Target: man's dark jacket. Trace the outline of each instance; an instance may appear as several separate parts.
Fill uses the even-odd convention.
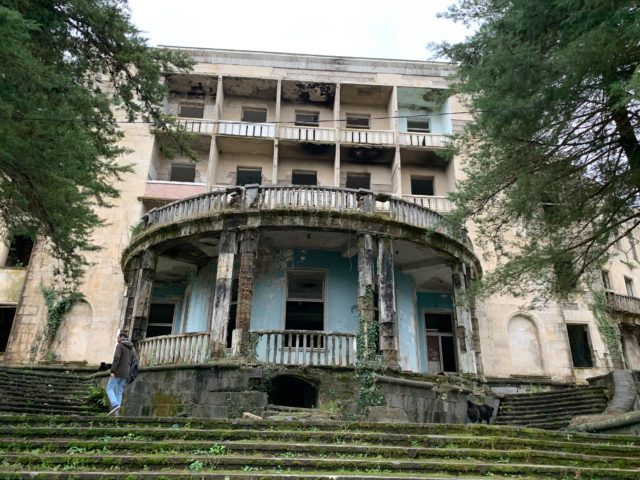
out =
[[[110,371],[114,373],[117,378],[127,378],[129,374],[130,370],[131,361],[135,353],[133,346],[133,344],[127,339],[117,344],[114,355]]]

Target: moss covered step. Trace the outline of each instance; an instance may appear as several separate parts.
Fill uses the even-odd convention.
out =
[[[604,408],[601,405],[595,404],[594,405],[580,406],[569,406],[559,409],[543,411],[535,411],[529,410],[525,411],[502,414],[498,417],[495,423],[500,424],[508,423],[521,424],[528,423],[533,420],[533,421],[544,418],[558,419],[562,417],[572,418],[575,416],[585,414],[585,412],[589,412],[589,414],[598,414],[602,412]]]
[[[540,403],[515,404],[509,403],[501,404],[501,408],[504,413],[515,412],[521,412],[545,410],[560,410],[577,406],[585,406],[587,407],[594,406],[606,408],[607,404],[607,400],[604,398],[592,397],[585,397],[585,398],[556,401],[548,404]]]

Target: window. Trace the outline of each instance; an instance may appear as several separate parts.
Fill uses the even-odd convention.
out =
[[[195,181],[196,168],[194,164],[179,164],[171,164],[170,172],[170,176],[169,180],[177,182],[189,182],[191,183]]]
[[[352,114],[346,113],[346,127],[356,129],[370,129],[370,115],[358,114]]]
[[[626,277],[624,278],[626,291],[627,292],[627,296],[634,297],[635,297],[634,287],[633,280],[630,278]]]
[[[429,373],[433,373],[441,371],[447,371],[452,372],[457,371],[456,364],[456,358],[453,331],[453,325],[451,313],[434,313],[426,312],[425,317],[427,356],[427,368]]]
[[[0,352],[5,352],[8,342],[9,337],[13,323],[16,311],[16,307],[10,307],[0,306]]]
[[[258,123],[262,123],[266,122],[267,118],[267,109],[262,108],[246,107],[242,107],[241,120],[244,122]]]
[[[292,330],[315,330],[322,331],[324,328],[324,296],[325,276],[324,272],[304,271],[287,271],[287,294],[285,320],[285,329]]]
[[[370,189],[370,173],[357,173],[347,172],[346,179],[346,188],[355,189]]]
[[[588,329],[587,325],[581,324],[567,324],[567,330],[569,341],[573,365],[574,367],[583,368],[593,367],[593,362],[591,348],[589,340]]]
[[[416,119],[407,119],[407,132],[430,133],[430,121],[427,119]]]
[[[255,184],[261,184],[262,177],[261,174],[261,168],[242,168],[238,167],[237,170],[236,185],[241,186]]]
[[[146,338],[165,335],[170,335],[172,332],[175,308],[175,304],[166,304],[152,303],[149,312],[149,319],[147,327]]]
[[[4,267],[25,267],[28,265],[34,245],[34,241],[31,237],[24,235],[14,235],[10,242],[7,256]]]
[[[295,111],[295,125],[300,126],[319,126],[319,112]]]
[[[434,196],[434,183],[433,178],[427,177],[415,177],[411,176],[411,195],[421,195]]]
[[[204,106],[200,105],[201,106],[195,105],[179,105],[179,109],[178,114],[179,117],[192,118],[204,118]]]
[[[317,185],[317,173],[309,171],[295,171],[295,169],[292,173],[292,185]]]
[[[611,284],[609,275],[609,271],[603,270],[601,272],[603,285],[605,289],[610,291],[611,289]]]

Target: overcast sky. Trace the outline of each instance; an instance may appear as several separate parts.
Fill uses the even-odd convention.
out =
[[[148,37],[152,46],[163,45],[347,56],[417,60],[427,60],[433,58],[426,46],[431,42],[463,40],[469,32],[462,26],[436,17],[437,12],[444,11],[454,0],[326,0],[319,2],[284,0],[129,0],[133,22]]]

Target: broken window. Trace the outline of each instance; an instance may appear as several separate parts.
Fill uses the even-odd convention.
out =
[[[292,173],[292,185],[317,185],[317,173],[310,171],[298,171],[294,170]]]
[[[611,289],[611,284],[609,275],[609,271],[603,270],[601,272],[603,285],[605,289],[610,291]]]
[[[633,280],[632,279],[628,277],[624,277],[625,284],[627,295],[627,296],[634,297],[635,295]]]
[[[152,303],[150,307],[148,326],[147,324],[146,338],[148,338],[165,335],[170,335],[172,331],[175,309],[175,304],[170,304]]]
[[[427,368],[429,373],[433,373],[441,371],[453,372],[457,371],[452,317],[451,313],[431,313],[427,312],[425,316],[427,356]]]
[[[14,235],[10,241],[7,257],[5,261],[5,267],[26,267],[29,263],[34,244],[34,240],[30,236],[24,235]]]
[[[417,195],[434,196],[434,181],[432,177],[419,177],[411,176],[411,195]]]
[[[203,118],[204,114],[204,105],[179,105],[178,116],[186,118]]]
[[[586,368],[593,367],[592,353],[588,333],[588,326],[583,324],[567,324],[567,331],[569,340],[573,366],[580,368]]]
[[[8,342],[9,337],[13,323],[16,311],[16,307],[0,306],[0,352],[5,352]]]
[[[261,168],[244,168],[238,167],[237,170],[236,185],[241,186],[255,184],[262,184]]]
[[[370,182],[370,173],[357,173],[347,172],[346,179],[346,188],[355,189],[365,189],[370,190],[371,185]]]
[[[360,114],[352,114],[346,113],[346,127],[354,129],[370,129],[370,115]]]
[[[287,292],[285,322],[285,329],[290,330],[315,330],[322,331],[324,328],[324,294],[325,276],[324,272],[310,271],[287,271]]]
[[[242,107],[241,119],[243,122],[258,123],[263,123],[267,121],[267,108]]]
[[[195,164],[179,164],[171,164],[170,172],[170,176],[169,180],[177,182],[187,182],[191,183],[195,182],[196,168]]]
[[[319,112],[295,111],[295,126],[319,126]]]
[[[427,133],[431,132],[430,131],[430,121],[427,119],[407,119],[407,132]]]

